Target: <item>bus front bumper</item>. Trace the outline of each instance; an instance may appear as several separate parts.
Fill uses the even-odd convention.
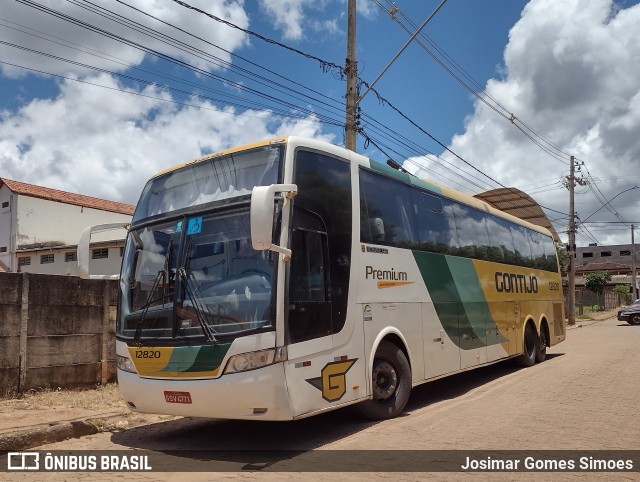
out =
[[[229,374],[213,379],[160,379],[144,378],[134,373],[118,370],[118,382],[123,399],[132,411],[148,413],[209,418],[259,420],[293,420],[284,373],[284,367],[281,362],[258,369],[245,372]]]

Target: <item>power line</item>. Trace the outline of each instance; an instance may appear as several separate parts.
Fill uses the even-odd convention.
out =
[[[191,69],[199,73],[204,73],[209,74],[208,72],[196,69],[183,62],[161,53],[127,40],[110,32],[98,28],[76,19],[72,19],[72,17],[57,12],[53,15],[68,21],[70,21],[84,28],[87,28],[94,32],[122,42],[132,47],[141,49],[145,52],[163,59],[177,64]],[[338,68],[341,76],[342,74],[342,70],[340,66],[323,60],[319,58],[296,49],[291,48],[279,42],[272,41],[263,36],[242,28],[235,26],[229,22],[225,21],[200,10],[192,7],[184,2],[173,0],[174,2],[183,6],[204,14],[217,21],[224,23],[233,28],[236,28],[263,40],[288,49],[293,52],[303,55],[307,58],[321,62],[324,70],[334,68]],[[507,187],[490,176],[474,166],[470,163],[454,152],[420,126],[387,100],[383,98],[377,91],[376,94],[381,102],[385,103],[393,109],[406,120],[408,121],[444,149],[449,152],[458,159],[483,176],[502,187]],[[248,91],[254,95],[262,96],[273,102],[295,109],[304,110],[299,107],[288,102],[285,102],[272,96],[268,96],[262,92],[252,89]],[[45,12],[45,13],[54,12],[53,10],[26,0],[17,0],[22,3]],[[146,32],[154,30],[144,26],[140,26],[146,31],[144,32],[131,26],[137,23],[125,18],[126,20],[126,25],[141,33],[150,34]],[[227,79],[220,78],[219,76],[213,76],[214,79],[237,88],[242,88],[242,86]],[[167,42],[166,39],[171,38],[155,32],[158,34],[152,37],[177,48],[175,43],[173,44]],[[324,119],[324,123],[331,125],[341,125],[343,124],[338,122],[326,116],[322,116]],[[477,187],[481,187],[476,183],[466,178],[458,173],[454,173],[461,177],[465,182],[469,182],[476,185]],[[189,48],[189,53],[198,56],[192,49],[196,48],[183,43],[181,44]],[[93,5],[94,10],[90,10],[95,12],[96,7],[106,12],[106,10],[90,2],[84,2]],[[137,81],[149,83],[149,81],[146,81],[129,76],[130,79]],[[305,110],[310,115],[320,116],[316,112]],[[395,137],[395,142],[404,142],[401,138]],[[186,95],[192,95],[192,93],[182,91],[180,92]],[[153,82],[150,85],[162,86],[163,85]],[[386,125],[378,124],[387,130]],[[434,156],[438,159],[442,161],[442,157]],[[124,5],[131,7],[123,2],[118,2]],[[76,5],[81,6],[76,2],[70,2]],[[393,131],[391,132],[390,136],[394,136]],[[112,16],[110,20],[116,21]],[[417,165],[414,160],[409,162],[411,162]],[[446,166],[440,166],[447,170]],[[172,25],[165,22],[165,24],[172,26]],[[199,50],[201,54],[205,52]],[[91,66],[85,66],[87,68],[91,68]],[[250,75],[255,75],[252,71]],[[405,146],[410,146],[406,142]],[[379,140],[376,144],[380,145]],[[246,108],[248,107],[243,105],[242,107]],[[550,209],[543,206],[544,209]],[[361,82],[366,85],[365,81]],[[230,65],[227,61],[227,66]],[[141,11],[141,13],[147,14]],[[211,55],[207,54],[205,55],[209,56]],[[419,155],[423,155],[421,152]],[[423,168],[425,167],[421,166],[419,167]],[[173,26],[175,28],[179,28],[174,26]],[[292,118],[296,117],[291,116]]]
[[[437,55],[417,38],[415,42],[450,75],[454,78],[466,89],[479,100],[502,117],[509,121],[528,138],[535,144],[552,157],[565,164],[569,162],[561,156],[570,157],[570,155],[529,126],[520,120],[503,105],[493,97],[441,48],[424,33],[419,32],[419,36],[423,38],[441,57]],[[410,19],[393,3],[386,1],[392,6],[388,9],[377,0],[372,0],[379,6],[410,35],[412,31],[398,19],[398,14],[415,30],[419,27]],[[460,75],[456,74],[455,69]]]
[[[49,72],[0,60],[0,64],[2,64],[62,79],[115,91],[130,95],[156,100],[167,103],[203,110],[208,110],[234,116],[258,118],[263,118],[260,116],[252,115],[245,112],[239,113],[213,107],[209,107],[187,103],[141,93],[136,91],[126,90],[75,78]],[[305,117],[284,116],[282,117],[294,119],[299,122],[304,122]],[[321,120],[317,122],[323,123]]]
[[[297,110],[306,111],[315,115],[329,119],[328,117],[309,110],[260,91],[219,76],[175,58],[103,29],[71,16],[55,10],[35,3],[28,0],[17,0],[21,3],[63,20],[125,44],[149,54],[193,71],[204,76],[214,79],[224,84],[250,93],[281,105]],[[129,26],[142,34],[141,29]],[[337,125],[335,119],[330,119],[332,124]],[[154,30],[143,26],[148,32]],[[220,95],[230,95],[217,92]],[[193,51],[188,53],[195,55]],[[175,47],[177,45],[169,44]],[[162,41],[156,36],[155,38]]]
[[[342,66],[325,60],[292,47],[272,39],[263,36],[255,32],[238,26],[228,21],[200,9],[192,6],[180,0],[171,0],[175,3],[185,8],[195,11],[223,24],[271,44],[275,45],[308,58],[319,62],[324,70],[334,69],[338,70],[341,76],[344,76],[344,70]]]
[[[218,17],[188,4],[180,0],[171,0],[175,3],[204,15],[214,20],[253,36],[267,42],[289,50],[310,59],[320,62],[323,68],[329,67],[339,69],[341,76],[345,73],[342,67],[297,49],[291,47],[280,42],[270,39],[250,30],[245,29]],[[379,100],[383,100],[388,105],[395,110],[404,118],[410,122],[442,147],[466,164],[484,176],[503,187],[506,187],[465,160],[446,146],[425,130],[385,99],[382,98],[379,93],[372,89],[376,94]],[[361,80],[362,84],[368,87],[367,83]]]

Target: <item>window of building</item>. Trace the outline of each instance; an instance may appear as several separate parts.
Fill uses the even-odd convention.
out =
[[[72,262],[77,261],[77,252],[73,251],[75,252],[69,252],[65,253],[65,262]]]
[[[593,252],[583,252],[582,255],[583,258],[592,258],[593,256]]]
[[[2,202],[2,209],[10,208],[9,207],[9,203],[7,200],[6,202]]]
[[[611,251],[604,251],[600,253],[601,257],[610,257],[612,255]]]
[[[631,255],[631,251],[629,250],[621,250],[620,252],[620,256],[629,256]]]
[[[1,247],[0,248],[0,252],[7,252],[7,247],[5,246]]]
[[[26,266],[31,264],[31,257],[29,256],[25,256],[27,257],[19,257],[18,260],[18,266]]]
[[[108,258],[108,248],[102,248],[100,249],[94,249],[92,252],[92,259],[104,259]]]
[[[41,255],[40,259],[40,263],[43,264],[47,264],[54,263],[54,254],[44,254],[46,255]]]

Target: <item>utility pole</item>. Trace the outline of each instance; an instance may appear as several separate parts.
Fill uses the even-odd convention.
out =
[[[569,220],[568,235],[569,241],[568,252],[569,260],[568,283],[568,311],[567,316],[569,325],[575,325],[575,224],[574,201],[575,173],[575,165],[574,156],[570,156],[570,173],[567,179],[570,197],[569,204]]]
[[[632,288],[633,302],[638,298],[638,292],[636,282],[636,250],[634,238],[634,229],[635,227],[632,223],[631,228],[631,233],[632,255]]]
[[[576,164],[574,156],[570,156],[570,173],[566,180],[566,186],[569,190],[570,197],[569,208],[569,226],[568,231],[569,243],[568,250],[569,261],[568,284],[568,311],[567,316],[569,325],[575,325],[575,261],[576,251],[575,236],[576,232],[574,198],[574,189],[576,184],[583,186],[588,183],[583,177],[575,178],[575,170]]]
[[[357,74],[356,51],[356,0],[348,0],[348,19],[347,42],[347,55],[345,64],[346,86],[346,111],[345,134],[345,147],[350,150],[356,152],[357,116]]]

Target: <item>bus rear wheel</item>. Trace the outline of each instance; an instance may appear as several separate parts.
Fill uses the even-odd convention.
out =
[[[538,338],[532,324],[527,322],[525,329],[524,344],[524,353],[515,359],[516,363],[521,366],[525,367],[529,367],[535,364],[536,358],[536,349],[538,342]]]
[[[536,362],[541,363],[546,359],[546,353],[548,344],[547,339],[545,325],[541,323],[540,330],[540,334],[537,341],[536,350]]]
[[[362,402],[355,406],[356,410],[364,417],[371,420],[380,420],[392,418],[400,414],[406,405],[410,394],[411,386],[411,370],[407,358],[400,348],[390,342],[382,341],[377,349],[373,364],[372,377],[373,399]]]

